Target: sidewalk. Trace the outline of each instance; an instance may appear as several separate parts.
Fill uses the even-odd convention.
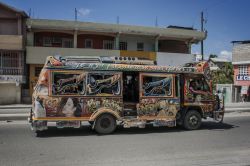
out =
[[[226,103],[225,106],[225,111],[226,113],[233,112],[250,112],[250,102],[241,102],[237,103]]]
[[[30,108],[33,106],[30,104],[11,104],[9,105],[0,105],[0,110],[3,109],[19,109],[26,108]]]
[[[13,120],[27,120],[30,110],[32,107],[32,105],[30,104],[13,104],[11,105],[0,105],[0,121]],[[240,112],[238,113],[246,112],[250,112],[250,102],[247,102],[243,103],[227,103],[225,106],[225,113],[231,113],[236,112],[234,113]]]

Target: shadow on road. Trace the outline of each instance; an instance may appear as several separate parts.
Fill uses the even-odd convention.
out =
[[[92,135],[103,136],[99,134],[98,134],[93,130],[92,130],[90,126],[83,126],[79,129],[69,129],[71,128],[63,129],[58,129],[55,127],[49,127],[49,129],[41,134],[39,137],[45,138],[48,137],[57,137],[86,136],[94,136]],[[189,130],[186,130],[181,127],[175,127],[171,128],[165,127],[154,127],[150,125],[149,125],[145,127],[147,128],[123,128],[122,126],[118,126],[116,130],[112,135],[118,135],[141,134],[160,133],[180,132],[186,132]],[[237,126],[225,123],[205,122],[203,122],[201,128],[198,130],[194,130],[198,132],[205,130],[221,130],[219,131],[228,130],[237,127],[239,126]]]

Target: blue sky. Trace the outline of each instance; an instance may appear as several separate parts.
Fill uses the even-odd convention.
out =
[[[78,19],[80,21],[98,22],[107,23],[116,23],[117,17],[118,15],[120,24],[138,25],[147,26],[155,26],[156,16],[158,21],[158,27],[164,27],[171,25],[193,27],[196,29],[200,29],[200,12],[204,10],[204,16],[207,21],[204,26],[208,33],[207,39],[204,42],[204,51],[206,55],[212,54],[216,54],[222,57],[231,57],[232,47],[231,41],[236,40],[250,40],[250,9],[250,0],[115,0],[56,0],[2,0],[2,2],[22,10],[28,12],[31,7],[31,14],[33,18],[37,18],[74,20],[74,8],[77,8],[79,12]],[[200,45],[192,45],[192,53],[200,53]]]

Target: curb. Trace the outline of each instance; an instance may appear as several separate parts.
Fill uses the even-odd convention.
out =
[[[1,114],[0,117],[0,121],[15,120],[27,120],[27,119],[29,115],[30,114],[24,113],[20,114]]]
[[[31,106],[0,106],[0,109],[30,109],[33,107]]]
[[[250,108],[236,108],[238,109],[232,108],[225,108],[225,113],[238,112],[250,112]]]

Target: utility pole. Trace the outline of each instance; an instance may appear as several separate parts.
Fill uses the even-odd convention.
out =
[[[158,17],[156,15],[155,23],[155,27],[158,27]]]
[[[204,32],[203,23],[204,23],[203,10],[201,13],[201,32]],[[203,43],[203,39],[201,42],[201,50],[202,62],[204,60],[204,56]]]
[[[116,23],[117,24],[119,24],[120,20],[119,22],[119,16],[117,16]]]
[[[77,21],[77,9],[75,7],[75,21]]]

